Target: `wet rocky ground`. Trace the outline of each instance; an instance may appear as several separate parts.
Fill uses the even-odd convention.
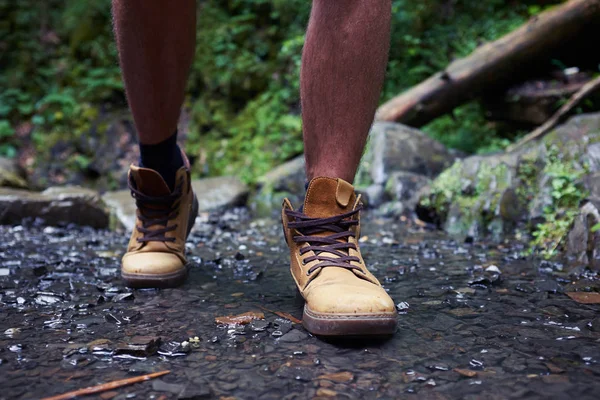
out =
[[[119,280],[119,259],[128,238],[123,234],[76,227],[60,228],[39,226],[34,222],[19,227],[0,227],[0,399],[32,399],[59,394],[93,385],[164,370],[172,371],[160,378],[109,391],[88,398],[115,399],[300,399],[311,398],[384,399],[407,398],[461,399],[540,398],[597,398],[600,386],[600,305],[580,303],[593,300],[600,288],[598,273],[574,266],[538,261],[522,257],[523,246],[516,244],[458,243],[446,236],[404,222],[366,217],[362,245],[365,258],[397,303],[400,320],[396,334],[391,339],[326,341],[312,336],[292,320],[302,317],[302,306],[288,271],[288,257],[278,221],[250,219],[243,209],[222,214],[200,216],[188,246],[193,265],[189,281],[182,288],[165,290],[128,290]],[[263,313],[264,317],[244,326],[218,325],[214,318],[248,312]],[[576,291],[593,293],[580,296],[569,294]]]

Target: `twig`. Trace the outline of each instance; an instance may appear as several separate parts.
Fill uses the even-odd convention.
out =
[[[566,114],[570,112],[573,108],[579,104],[579,102],[592,93],[600,88],[600,76],[587,83],[569,99],[569,101],[562,106],[556,113],[543,124],[514,144],[508,147],[507,151],[513,151],[521,147],[525,144],[531,141],[542,137],[552,129],[557,124],[561,121]]]
[[[258,306],[264,310],[272,313],[279,316],[280,317],[288,320],[296,324],[302,324],[302,321],[298,319],[292,315],[288,313],[278,311],[274,311],[262,306]]]
[[[119,380],[106,383],[77,390],[60,395],[53,396],[42,399],[43,400],[58,400],[71,399],[79,396],[98,393],[128,385],[149,380],[158,377],[168,374],[171,371],[165,370],[167,371],[162,371],[135,377]]]

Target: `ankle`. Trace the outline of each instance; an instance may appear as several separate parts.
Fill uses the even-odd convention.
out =
[[[177,172],[184,164],[181,150],[177,144],[177,130],[173,135],[161,142],[152,145],[140,144],[140,166],[157,171],[162,177],[170,189],[173,190],[175,185],[175,180]]]

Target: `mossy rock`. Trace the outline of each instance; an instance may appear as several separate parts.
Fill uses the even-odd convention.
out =
[[[548,220],[550,213],[555,212],[560,226],[564,226],[563,214],[569,214],[568,210],[576,210],[579,202],[586,196],[586,176],[600,171],[600,113],[576,116],[555,129],[538,142],[533,142],[514,152],[483,156],[473,156],[457,161],[434,180],[428,193],[421,197],[417,210],[421,218],[436,223],[447,231],[458,236],[477,238],[488,236],[503,238],[510,232],[515,232],[514,227],[521,225],[532,231],[537,229],[539,223]]]

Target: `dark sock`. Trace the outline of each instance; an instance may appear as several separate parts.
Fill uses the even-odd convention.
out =
[[[171,190],[174,190],[176,173],[184,164],[180,148],[177,144],[177,130],[172,136],[159,143],[150,145],[140,144],[140,167],[148,168],[157,171],[163,178]]]

